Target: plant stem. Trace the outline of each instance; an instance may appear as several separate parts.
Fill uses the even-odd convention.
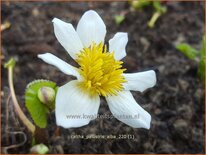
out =
[[[158,12],[155,12],[152,17],[148,23],[148,25],[150,28],[154,27],[155,23],[160,16],[162,14]]]
[[[35,126],[30,122],[23,112],[18,103],[15,92],[13,82],[13,66],[11,65],[12,66],[8,66],[8,70],[9,84],[10,89],[11,93],[11,95],[14,105],[16,111],[20,119],[23,123],[28,129],[31,133],[32,132],[33,135],[35,131]]]

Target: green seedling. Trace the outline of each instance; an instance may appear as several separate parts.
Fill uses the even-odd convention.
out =
[[[202,42],[201,49],[199,51],[195,49],[191,46],[190,45],[185,43],[179,44],[176,46],[176,50],[177,49],[181,52],[188,58],[197,62],[198,64],[198,76],[202,79],[203,83],[205,79],[205,64],[206,60],[205,55],[205,37],[203,37]]]
[[[26,91],[25,94],[25,103],[28,110],[35,124],[32,123],[27,117],[24,113],[18,102],[15,92],[13,81],[13,71],[16,63],[14,59],[12,57],[9,61],[4,64],[4,68],[8,69],[8,76],[9,86],[13,103],[17,115],[22,122],[31,134],[32,136],[32,145],[35,145],[35,146],[32,147],[31,152],[40,154],[44,154],[48,152],[48,148],[46,145],[42,144],[37,144],[36,146],[36,139],[39,140],[39,137],[35,135],[37,135],[38,127],[43,128],[47,127],[47,115],[54,110],[55,106],[55,101],[56,93],[58,88],[54,82],[46,80],[35,80],[27,85]],[[42,133],[42,136],[44,136],[44,133]]]
[[[148,23],[148,25],[151,29],[152,28],[154,27],[156,22],[159,17],[167,12],[167,9],[164,5],[163,7],[160,1],[156,1],[142,0],[133,0],[129,1],[129,2],[132,8],[134,8],[136,10],[141,10],[145,8],[145,7],[152,6],[154,9],[155,10],[151,18]]]
[[[12,57],[8,62],[4,64],[4,67],[8,69],[8,76],[9,86],[11,94],[14,107],[16,112],[18,116],[22,122],[32,134],[33,136],[35,132],[35,126],[26,116],[22,110],[20,106],[16,97],[13,81],[13,72],[15,65],[15,61]]]

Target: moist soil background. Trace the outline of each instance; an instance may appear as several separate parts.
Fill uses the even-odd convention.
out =
[[[197,76],[197,64],[186,57],[175,49],[175,44],[183,42],[188,43],[199,50],[201,46],[201,40],[204,33],[204,2],[168,2],[164,3],[168,10],[157,22],[155,27],[151,29],[147,27],[147,22],[152,15],[153,11],[151,7],[138,11],[132,11],[127,2],[28,2],[2,2],[2,22],[9,21],[12,27],[2,32],[2,65],[1,108],[2,112],[1,117],[1,130],[2,150],[8,147],[14,146],[14,148],[8,149],[8,153],[29,153],[32,139],[27,130],[19,120],[12,105],[12,101],[8,102],[9,93],[7,71],[3,68],[3,64],[11,57],[14,57],[17,62],[14,71],[14,84],[18,100],[24,112],[30,118],[24,103],[24,92],[27,84],[36,79],[48,79],[56,82],[58,86],[64,85],[73,78],[62,73],[54,67],[47,64],[37,58],[37,54],[50,52],[73,65],[78,66],[69,56],[54,36],[52,20],[55,16],[76,26],[81,16],[86,10],[93,9],[97,11],[104,21],[107,27],[107,33],[106,42],[118,31],[128,32],[129,40],[127,47],[127,56],[123,60],[128,73],[153,69],[157,72],[157,82],[156,86],[142,93],[136,92],[132,92],[137,102],[152,115],[151,130],[141,129],[134,129],[122,123],[115,118],[109,119],[98,119],[91,121],[89,125],[74,129],[62,129],[56,130],[55,117],[54,113],[49,118],[49,127],[45,130],[49,133],[45,139],[42,131],[41,141],[48,145],[51,153],[204,153],[204,85]],[[95,135],[117,135],[134,135],[135,139],[108,139],[94,138]],[[104,114],[111,115],[106,102],[102,97],[99,114]],[[115,25],[114,16],[122,13],[125,14],[125,20],[119,25]],[[93,139],[74,138],[70,135],[76,135],[93,136]],[[22,135],[26,135],[26,142],[22,144],[25,139]],[[6,118],[6,112],[10,114]]]

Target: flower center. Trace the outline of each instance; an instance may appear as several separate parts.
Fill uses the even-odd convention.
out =
[[[107,48],[105,44],[105,46],[101,43],[98,45],[94,43],[89,47],[84,49],[78,53],[77,58],[77,62],[80,66],[78,70],[82,78],[81,82],[79,84],[80,87],[89,92],[92,96],[97,94],[100,95],[104,96],[111,95],[117,95],[118,91],[120,91],[124,88],[122,84],[126,81],[122,74],[126,69],[122,69],[122,61],[115,60],[114,57],[114,52],[110,53],[111,52],[107,52]]]

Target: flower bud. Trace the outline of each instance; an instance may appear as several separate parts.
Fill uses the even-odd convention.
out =
[[[47,105],[49,105],[49,104],[54,102],[55,98],[55,90],[49,87],[43,86],[45,87],[41,87],[38,91],[38,97],[41,102]]]
[[[43,144],[38,144],[34,146],[30,149],[30,153],[39,154],[46,154],[49,150],[47,146]]]

